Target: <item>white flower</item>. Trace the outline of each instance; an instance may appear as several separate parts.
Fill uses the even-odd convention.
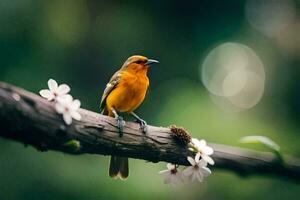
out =
[[[169,163],[167,165],[167,170],[160,171],[159,174],[160,174],[164,175],[165,179],[164,177],[164,183],[167,184],[177,185],[179,183],[183,181],[182,178],[182,173],[177,169],[176,165]]]
[[[202,159],[211,165],[214,165],[214,163],[213,159],[209,156],[212,155],[214,151],[212,150],[214,149],[208,146],[207,145],[205,140],[201,140],[199,141],[198,139],[194,138],[192,138],[192,142],[191,142],[193,146],[200,154]]]
[[[183,172],[183,175],[187,177],[192,181],[194,181],[198,179],[198,181],[202,182],[204,178],[205,177],[209,176],[211,174],[211,170],[208,168],[207,167],[207,162],[202,159],[200,161],[200,156],[201,156],[199,152],[198,152],[195,157],[195,159],[194,159],[191,157],[189,157],[187,158],[190,163],[192,166],[187,167]]]
[[[81,116],[78,110],[80,108],[80,104],[81,104],[79,100],[73,100],[72,96],[70,95],[65,95],[58,98],[57,99],[57,103],[55,104],[55,108],[57,112],[63,115],[63,118],[66,124],[70,125],[72,122],[72,118],[74,118],[76,120],[81,120]]]
[[[45,98],[49,101],[56,100],[57,98],[67,94],[70,90],[70,87],[68,85],[64,84],[58,85],[56,81],[52,79],[49,79],[48,81],[48,85],[49,89],[44,89],[39,91],[39,94],[43,97]]]

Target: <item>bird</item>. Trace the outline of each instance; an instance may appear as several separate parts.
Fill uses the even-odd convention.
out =
[[[118,71],[114,73],[110,80],[107,84],[102,96],[100,106],[101,113],[108,116],[113,117],[117,120],[117,125],[119,132],[119,136],[122,137],[123,133],[123,127],[125,122],[119,113],[127,113],[133,116],[138,122],[143,133],[147,133],[147,125],[146,121],[141,118],[136,114],[134,112],[141,104],[144,100],[149,86],[149,79],[147,75],[150,66],[154,64],[159,63],[159,61],[152,59],[148,59],[147,57],[139,55],[134,55],[129,57]],[[128,161],[128,157],[122,157],[111,155],[109,170],[109,176],[116,179],[121,178],[119,179],[125,180],[129,174]]]

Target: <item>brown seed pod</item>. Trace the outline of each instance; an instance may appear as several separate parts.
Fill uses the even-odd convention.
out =
[[[182,127],[178,127],[175,125],[170,125],[169,127],[171,131],[172,134],[171,134],[175,141],[180,144],[182,145],[186,145],[191,142],[191,135]]]

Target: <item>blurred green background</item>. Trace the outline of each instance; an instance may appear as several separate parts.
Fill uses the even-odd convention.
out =
[[[101,94],[110,77],[130,55],[139,54],[159,60],[160,64],[151,68],[149,75],[151,84],[147,98],[137,112],[151,124],[159,126],[174,124],[185,127],[196,137],[205,139],[210,142],[240,146],[238,139],[247,135],[264,135],[270,137],[280,145],[284,153],[300,157],[300,142],[299,138],[300,126],[300,25],[299,14],[300,2],[295,0],[239,0],[167,1],[154,0],[150,1],[51,0],[0,0],[0,80],[14,84],[36,93],[45,87],[49,78],[71,85],[71,94],[82,101],[82,107],[97,112]],[[73,199],[250,199],[298,199],[300,194],[300,186],[296,183],[270,177],[253,176],[246,178],[242,178],[230,172],[217,170],[202,183],[182,184],[175,188],[163,183],[163,178],[156,173],[165,168],[165,163],[154,164],[139,160],[130,160],[131,175],[127,181],[118,181],[110,179],[107,174],[108,157],[97,155],[72,156],[56,152],[41,153],[30,147],[0,138],[0,200]],[[210,87],[203,82],[203,64],[208,55],[214,48],[228,42],[245,45],[251,50],[262,65],[263,72],[260,76],[261,85],[249,82],[250,89],[239,95],[239,80],[229,81],[229,90],[237,92],[239,102],[253,104],[240,107],[235,104],[234,98],[228,105],[228,99],[211,94]],[[238,57],[229,53],[230,62],[245,62]],[[242,145],[251,148],[257,147]]]

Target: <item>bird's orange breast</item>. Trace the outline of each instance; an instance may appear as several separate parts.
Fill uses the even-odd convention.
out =
[[[143,101],[147,92],[148,86],[149,86],[149,82],[148,78],[146,74],[133,74],[125,72],[121,75],[121,79],[119,83],[115,89],[109,94],[106,100],[106,105],[109,111],[112,108],[119,112],[129,112],[129,113],[135,110]]]

